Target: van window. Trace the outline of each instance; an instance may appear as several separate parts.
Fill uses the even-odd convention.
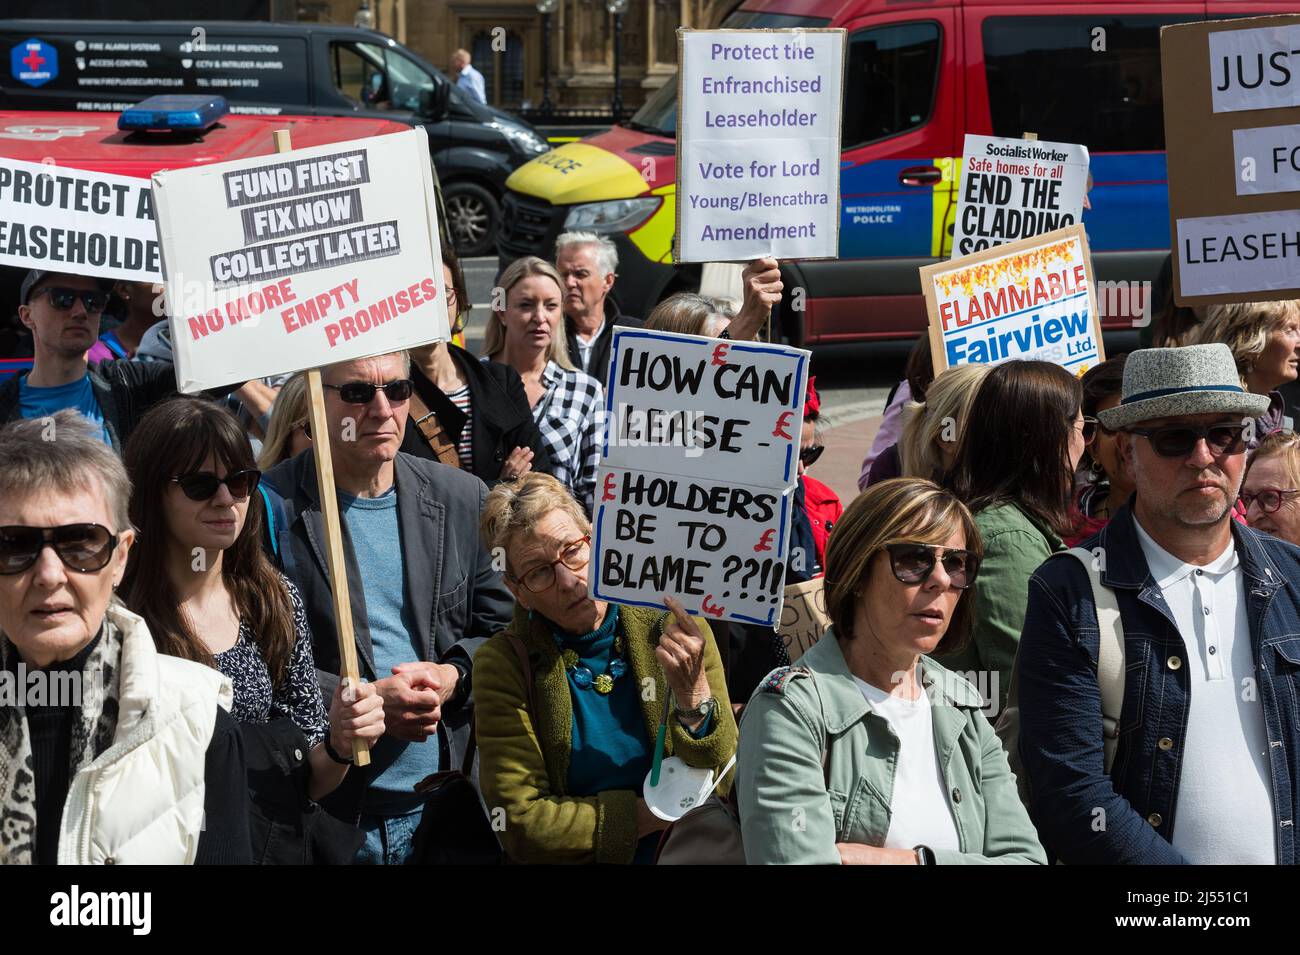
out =
[[[857,32],[850,37],[844,90],[842,145],[845,150],[899,134],[924,125],[931,116],[937,87],[941,31],[934,21],[891,25]]]
[[[335,42],[331,44],[331,69],[335,88],[356,108],[418,111],[421,91],[433,90],[434,78],[403,55],[371,43]]]
[[[984,55],[993,135],[1015,138],[1030,130],[1044,140],[1082,143],[1094,151],[1156,151],[1165,149],[1158,31],[1165,25],[1195,21],[1197,16],[1126,16],[994,17],[983,24]]]

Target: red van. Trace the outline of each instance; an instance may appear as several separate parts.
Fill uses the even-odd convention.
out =
[[[118,129],[118,112],[64,112],[0,111],[0,157],[144,178],[159,170],[187,167],[274,153],[273,130],[289,128],[295,149],[409,130],[409,125],[384,119],[282,116],[227,115],[200,136],[124,132]],[[17,318],[18,291],[25,269],[0,266],[0,380],[31,367],[30,351]]]
[[[1017,0],[746,0],[722,25],[731,28],[841,27],[848,31],[842,141],[839,260],[782,263],[787,289],[804,289],[805,308],[798,312],[788,295],[780,318],[785,338],[807,344],[913,337],[927,323],[917,268],[949,256],[964,134],[1016,137],[1031,131],[1046,140],[1081,143],[1090,148],[1094,186],[1084,218],[1099,282],[1140,283],[1153,280],[1170,248],[1159,44],[1160,27],[1189,21],[1296,12],[1296,3],[1272,0],[1044,2]],[[503,263],[526,253],[551,257],[555,236],[569,228],[609,233],[620,250],[617,296],[625,312],[643,312],[673,291],[699,287],[699,265],[675,266],[670,255],[675,216],[675,143],[677,83],[673,77],[623,126],[549,152],[518,169],[510,178],[498,251]],[[1132,327],[1138,298],[1102,296],[1101,311],[1107,328]]]

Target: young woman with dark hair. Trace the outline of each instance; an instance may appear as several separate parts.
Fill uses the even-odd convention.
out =
[[[965,649],[942,658],[948,669],[977,672],[991,690],[996,673],[999,710],[1005,701],[1027,601],[1029,578],[1038,565],[1063,546],[1061,539],[1072,531],[1071,504],[1074,472],[1085,446],[1080,383],[1069,371],[1056,364],[1039,361],[1008,361],[990,369],[971,406],[953,467],[945,480],[951,490],[971,509],[984,541],[985,553],[976,597],[974,637]]]
[[[377,741],[384,731],[382,701],[370,685],[357,686],[351,703],[336,691],[327,715],[318,684],[305,608],[295,586],[275,569],[261,548],[266,507],[257,489],[260,476],[248,441],[237,420],[223,408],[201,399],[176,398],[149,410],[134,431],[123,456],[132,481],[130,518],[141,544],[133,550],[122,590],[126,605],[145,620],[161,653],[203,663],[230,677],[234,692],[233,714],[240,723],[266,723],[286,716],[301,730],[310,748],[310,798],[320,799],[340,784],[350,763],[353,739]]]
[[[1081,379],[1086,450],[1079,464],[1080,479],[1073,502],[1073,529],[1065,542],[1074,547],[1102,529],[1133,493],[1134,484],[1119,463],[1116,434],[1099,426],[1097,412],[1117,406],[1121,400],[1123,371],[1127,354],[1119,354],[1089,369]]]

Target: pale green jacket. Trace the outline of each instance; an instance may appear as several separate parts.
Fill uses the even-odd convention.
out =
[[[737,789],[746,859],[749,864],[839,864],[836,842],[882,846],[888,831],[899,740],[885,719],[874,713],[851,674],[832,628],[799,660],[799,666],[777,670],[761,683],[743,712],[737,766]],[[1028,814],[1018,799],[1016,783],[998,738],[980,710],[984,702],[972,685],[927,657],[921,657],[922,682],[930,696],[936,747],[959,838],[960,851],[935,850],[939,864],[1047,863]]]

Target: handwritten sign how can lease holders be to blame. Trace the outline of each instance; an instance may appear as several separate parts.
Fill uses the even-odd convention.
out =
[[[844,30],[755,30],[679,31],[679,80],[677,233],[674,254],[678,262],[740,261],[768,255],[784,258],[830,258],[838,255],[840,138],[844,60]]]
[[[920,268],[921,282],[930,318],[931,343],[936,374],[959,364],[994,364],[1011,359],[1034,359],[1054,362],[1079,375],[1104,359],[1101,331],[1097,313],[1094,281],[1083,226],[1075,225],[1036,237],[1002,245],[959,259]]]
[[[162,274],[149,182],[141,179],[0,157],[0,264],[24,268],[50,269],[68,273],[136,281],[161,281]]]
[[[594,529],[594,570],[589,589],[595,599],[661,607],[663,595],[676,596],[689,611],[712,618],[772,625],[778,622],[784,589],[792,493],[797,479],[798,452],[809,352],[783,346],[719,341],[701,337],[616,328],[610,367],[602,464],[598,475]]]
[[[409,348],[449,335],[426,132],[415,130],[246,160],[154,174],[153,183],[180,389],[187,392]]]

